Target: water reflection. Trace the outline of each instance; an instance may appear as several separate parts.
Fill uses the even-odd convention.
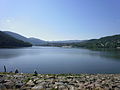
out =
[[[3,71],[3,65],[6,65],[9,71],[12,71],[17,68],[21,71],[27,73],[32,73],[34,70],[35,69],[40,73],[120,73],[119,69],[117,68],[120,68],[120,51],[118,50],[100,49],[95,49],[71,48],[67,48],[49,47],[32,47],[30,48],[11,49],[0,49],[0,72]]]
[[[17,49],[0,49],[0,59],[5,59],[16,58],[21,56],[30,55],[50,54],[56,54],[61,55],[59,54],[72,55],[70,56],[75,55],[79,55],[77,54],[82,55],[96,56],[112,59],[112,58],[115,59],[120,60],[120,50],[116,49],[99,49],[101,48],[97,49],[88,49],[78,48],[80,49],[76,48],[71,48],[69,49],[65,48],[49,47],[33,47],[31,48],[23,48],[19,49],[21,48]]]
[[[18,57],[23,55],[23,53],[17,50],[14,50],[10,49],[12,50],[8,49],[0,49],[0,59],[8,59]]]
[[[96,49],[88,49],[92,51],[93,52],[89,54],[93,55],[100,55],[98,56],[103,57],[111,59],[120,60],[120,49],[107,49],[100,48]]]
[[[30,55],[37,55],[42,53],[40,49],[42,48],[37,47],[39,48],[35,47],[30,47],[28,48],[21,48],[7,49],[0,49],[0,59],[6,59],[17,58],[21,56]],[[38,49],[39,49],[39,50],[38,51]]]

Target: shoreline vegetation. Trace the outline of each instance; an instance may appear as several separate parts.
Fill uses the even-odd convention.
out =
[[[76,48],[80,48],[78,47],[85,48],[89,48],[87,49],[92,48],[102,48],[115,49],[113,48],[118,49],[120,49],[120,35],[119,34],[117,35],[103,37],[99,39],[95,39],[85,40],[81,42],[73,43],[49,43],[41,45],[37,45],[40,46],[54,46],[61,47],[72,48],[70,47]]]
[[[13,48],[26,47],[31,47],[33,45],[27,42],[25,42],[21,40],[19,40],[1,31],[0,32],[0,48]]]
[[[120,74],[32,74],[14,73],[0,72],[0,89],[3,90],[8,90],[6,89],[13,90],[120,90]]]

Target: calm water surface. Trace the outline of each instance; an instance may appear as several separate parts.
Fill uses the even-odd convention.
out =
[[[7,71],[14,71],[15,69],[19,69],[20,72],[27,73],[33,73],[34,70],[37,70],[37,72],[42,73],[56,73],[54,74],[63,73],[120,73],[120,50],[104,50],[106,49],[98,50],[94,50],[84,49],[78,48],[80,49],[74,48],[68,48],[50,47],[37,47],[33,46],[35,47],[24,48],[12,49],[0,49],[0,72],[4,71],[3,68],[4,64],[7,68]]]

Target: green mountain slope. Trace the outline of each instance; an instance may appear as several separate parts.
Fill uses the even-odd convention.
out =
[[[120,35],[115,35],[111,36],[103,37],[99,39],[93,39],[77,44],[72,45],[75,47],[80,47],[93,48],[119,48],[120,46]]]
[[[26,47],[33,46],[31,44],[20,40],[16,39],[9,35],[1,31],[0,32],[0,48],[6,48],[19,47]]]

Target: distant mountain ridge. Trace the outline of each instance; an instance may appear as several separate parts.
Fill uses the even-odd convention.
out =
[[[120,48],[120,34],[116,35],[103,37],[99,39],[82,40],[72,40],[58,41],[46,41],[42,40],[32,37],[31,38],[27,38],[19,34],[12,32],[8,31],[4,31],[5,34],[6,32],[6,34],[11,36],[17,39],[22,40],[22,41],[32,43],[30,44],[35,45],[50,46],[65,46],[80,47],[95,48]]]
[[[12,36],[13,37],[17,39],[22,40],[26,42],[30,41],[29,40],[29,39],[19,34],[13,32],[7,31],[2,31],[5,33]]]
[[[27,42],[25,42],[21,40],[19,40],[1,31],[0,32],[0,48],[7,48],[20,47],[28,47],[33,45]]]
[[[35,45],[42,45],[48,43],[46,41],[42,40],[32,37],[28,38],[29,40],[29,42],[33,43]]]
[[[49,41],[52,43],[78,43],[83,41],[85,40],[66,40],[62,41]]]
[[[23,36],[19,34],[9,31],[4,31],[6,34],[10,35],[15,38],[21,40],[25,42],[28,42],[34,45],[45,45],[49,43],[59,43],[57,44],[62,43],[75,43],[82,42],[82,40],[71,40],[57,41],[46,41],[36,38],[33,37],[29,38]]]
[[[8,31],[3,31],[7,34],[10,35],[15,38],[23,41],[28,42],[34,45],[38,45],[46,43],[46,41],[35,38],[28,38],[16,33]]]

